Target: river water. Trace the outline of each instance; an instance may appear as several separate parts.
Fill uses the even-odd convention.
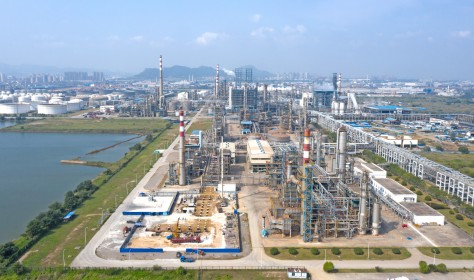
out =
[[[16,238],[25,230],[27,223],[35,217],[39,212],[46,211],[49,205],[54,201],[63,202],[64,194],[69,190],[73,190],[80,182],[93,178],[104,170],[100,168],[76,165],[69,165],[61,164],[59,160],[78,158],[89,160],[111,162],[118,160],[130,149],[128,148],[144,139],[138,138],[93,155],[86,156],[87,152],[107,147],[114,144],[135,137],[131,135],[111,134],[72,134],[50,133],[7,133],[0,133],[0,223],[2,227],[0,234],[0,244]],[[6,126],[4,122],[0,122],[0,128]]]

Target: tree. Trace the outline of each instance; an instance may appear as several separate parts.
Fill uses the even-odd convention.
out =
[[[421,273],[426,274],[430,272],[430,268],[429,267],[425,261],[420,261],[419,264],[419,268]]]
[[[392,251],[393,254],[397,254],[397,255],[401,254],[401,253],[400,249],[396,248],[393,248]]]
[[[431,196],[427,195],[425,198],[425,201],[432,201],[432,200]]]
[[[295,248],[289,248],[289,254],[293,255],[297,255],[299,253],[297,249]]]
[[[441,273],[447,273],[448,271],[446,265],[443,263],[441,263],[437,265],[437,271]]]
[[[464,146],[460,146],[458,149],[458,151],[462,153],[463,154],[469,154],[469,150],[468,147]]]
[[[12,242],[8,242],[0,246],[0,256],[1,256],[6,259],[7,258],[8,258],[13,254],[18,251],[18,247]]]
[[[270,250],[270,254],[274,256],[279,254],[280,253],[278,249],[276,247],[272,247]]]
[[[320,251],[316,248],[311,248],[310,252],[311,252],[312,255],[319,255],[320,253]]]
[[[364,253],[362,249],[360,248],[354,248],[354,253],[357,255],[363,255]]]
[[[334,264],[332,262],[326,261],[328,262],[325,262],[323,266],[323,270],[328,273],[334,272],[335,268]]]
[[[340,255],[341,253],[340,249],[336,248],[332,248],[331,250],[332,254],[336,255]]]
[[[67,211],[70,211],[76,207],[78,202],[77,198],[73,192],[72,191],[68,191],[65,195],[64,205],[64,209]]]
[[[464,216],[463,218],[462,214],[456,214],[455,217],[457,220],[464,220]]]
[[[378,248],[374,248],[373,251],[374,254],[378,255],[382,255],[383,253],[382,249]]]
[[[424,146],[422,149],[423,152],[431,152],[431,148],[428,146]]]

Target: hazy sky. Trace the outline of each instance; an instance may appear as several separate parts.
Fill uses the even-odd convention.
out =
[[[47,65],[65,67],[84,67],[115,71],[139,72],[146,67],[157,67],[159,54],[164,56],[164,65],[213,66],[217,63],[228,69],[250,64],[258,68],[275,72],[309,72],[327,76],[334,72],[342,72],[345,77],[359,77],[369,75],[385,75],[408,78],[459,79],[474,79],[474,1],[454,0],[439,1],[435,0],[374,0],[250,1],[180,1],[176,0],[148,1],[63,1],[34,0],[28,1],[14,1],[0,0],[0,63]]]

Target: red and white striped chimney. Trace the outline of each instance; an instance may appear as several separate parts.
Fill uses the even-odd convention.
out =
[[[184,115],[184,111],[181,110],[179,113],[179,157],[178,161],[179,167],[179,185],[183,186],[186,185],[185,163],[185,134]]]
[[[304,131],[304,135],[303,152],[303,165],[308,164],[310,161],[310,129],[305,129]]]

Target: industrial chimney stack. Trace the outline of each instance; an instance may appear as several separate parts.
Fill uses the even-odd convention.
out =
[[[179,157],[178,161],[179,167],[179,185],[182,186],[186,185],[185,161],[185,136],[184,115],[184,111],[181,110],[179,113]]]

